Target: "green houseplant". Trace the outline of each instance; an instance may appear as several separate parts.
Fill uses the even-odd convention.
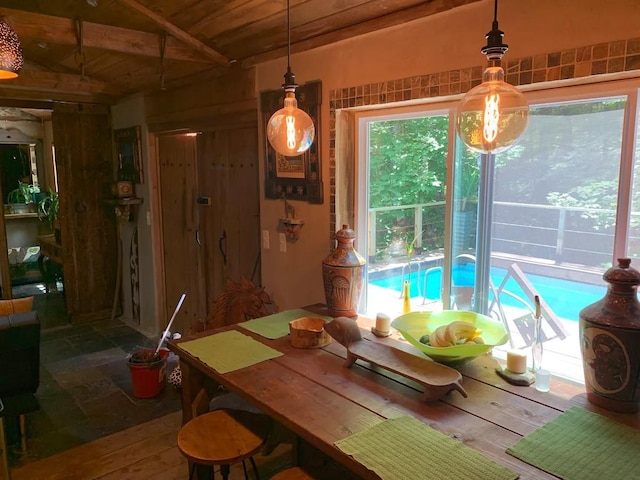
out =
[[[18,213],[35,212],[34,203],[34,193],[39,193],[39,187],[18,181],[18,187],[8,193],[7,198],[8,204],[11,204],[11,213],[17,214]]]
[[[56,236],[56,240],[59,241],[59,224],[58,220],[59,216],[59,193],[50,189],[46,196],[42,198],[38,204],[38,216],[40,220],[46,222],[49,227],[54,229],[54,232]]]

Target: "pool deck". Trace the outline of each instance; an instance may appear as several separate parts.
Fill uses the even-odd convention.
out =
[[[568,335],[565,339],[554,338],[543,343],[543,367],[550,370],[556,376],[579,383],[584,383],[584,378],[579,339],[579,324],[575,321],[559,319]],[[392,318],[402,315],[402,299],[397,291],[369,284],[368,291],[370,308],[368,314],[372,316],[379,312],[385,313]],[[513,347],[509,343],[493,348],[493,356],[505,360],[507,351],[514,348],[527,352],[529,366],[532,361],[530,347],[525,347],[523,338],[520,333],[512,324],[513,319],[523,315],[526,311],[513,307],[503,306],[507,320],[510,338],[513,343]],[[438,301],[430,301],[423,303],[422,297],[413,297],[411,301],[412,311],[425,311],[436,312],[442,310],[442,303]],[[548,325],[543,325],[543,330],[548,331]]]

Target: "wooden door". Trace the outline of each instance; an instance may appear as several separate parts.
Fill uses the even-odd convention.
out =
[[[164,261],[165,271],[165,291],[167,319],[170,318],[183,292],[188,293],[171,330],[186,334],[192,324],[206,316],[206,309],[202,292],[204,280],[201,270],[200,249],[198,240],[198,210],[196,206],[197,184],[196,137],[191,135],[158,135],[158,151],[160,170],[160,188]]]
[[[257,142],[257,128],[253,126],[238,126],[230,129],[219,129],[202,133],[198,138],[198,161],[200,172],[200,196],[211,200],[209,205],[199,204],[202,231],[205,248],[205,257],[206,293],[209,311],[214,299],[225,289],[228,278],[238,282],[243,277],[260,286],[259,182]]]
[[[110,317],[116,281],[117,259],[117,239],[115,215],[112,207],[106,203],[111,197],[111,186],[114,180],[111,129],[107,107],[80,105],[56,105],[52,117],[56,162],[58,171],[64,284],[67,309],[73,323],[77,323]]]

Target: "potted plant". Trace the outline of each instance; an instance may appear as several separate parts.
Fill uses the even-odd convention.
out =
[[[60,242],[59,211],[59,194],[51,189],[49,191],[45,197],[41,199],[38,205],[38,216],[40,220],[46,222],[49,227],[54,229],[55,238],[58,243]]]
[[[34,193],[40,193],[39,187],[18,181],[18,187],[10,192],[7,197],[7,201],[11,206],[11,213],[15,214],[20,213],[24,213],[35,212],[34,197]]]

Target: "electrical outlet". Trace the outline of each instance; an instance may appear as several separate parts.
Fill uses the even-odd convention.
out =
[[[262,245],[263,249],[267,250],[270,249],[270,237],[269,230],[266,230],[266,229],[262,231]]]
[[[285,233],[279,233],[279,248],[280,252],[285,253],[286,253],[286,249],[287,245],[286,237]]]

